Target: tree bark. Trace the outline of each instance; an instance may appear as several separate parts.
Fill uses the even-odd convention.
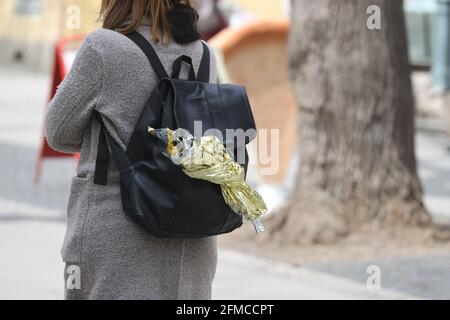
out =
[[[414,103],[408,58],[403,3],[399,0],[293,0],[292,5],[292,26],[289,43],[291,77],[300,111],[300,137],[301,163],[294,191],[288,204],[269,221],[271,235],[290,243],[326,243],[334,241],[369,224],[378,228],[386,228],[410,226],[422,228],[432,223],[423,203],[421,186],[417,173],[414,140]],[[381,30],[370,30],[367,26],[367,8],[376,4],[381,10]]]

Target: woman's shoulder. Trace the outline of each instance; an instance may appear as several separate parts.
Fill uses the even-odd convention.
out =
[[[85,39],[86,44],[90,46],[96,51],[102,55],[112,51],[116,48],[122,48],[127,45],[129,40],[122,34],[113,30],[108,29],[100,28],[88,34]]]
[[[108,29],[100,28],[88,34],[85,39],[87,43],[95,49],[100,50],[105,50],[107,51],[116,46],[125,47],[131,43],[129,39],[124,35],[116,31]],[[198,51],[202,52],[203,48],[201,44],[203,41],[194,41],[190,43],[186,44],[179,44],[173,41],[171,41],[167,44],[164,45],[160,43],[154,43],[150,41],[155,50],[164,52],[165,51]],[[151,35],[144,27],[138,30],[145,38],[151,39]],[[208,44],[208,46],[211,51],[211,48]]]
[[[85,44],[93,49],[100,56],[103,61],[118,61],[118,59],[129,60],[129,54],[142,55],[141,50],[129,39],[124,35],[113,30],[101,28],[88,34],[85,39]],[[138,31],[147,39],[149,39],[152,46],[155,50],[164,64],[170,65],[175,58],[182,55],[187,55],[199,62],[204,52],[202,41],[195,41],[185,44],[181,44],[171,41],[167,44],[155,43],[151,41],[151,36],[150,29],[146,27],[141,27]],[[212,46],[204,42],[208,48],[210,53],[212,77],[216,77],[216,61],[215,51]]]

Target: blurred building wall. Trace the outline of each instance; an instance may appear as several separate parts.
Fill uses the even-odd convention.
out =
[[[286,2],[285,0],[256,0],[258,1],[252,0],[233,0],[238,3],[245,9],[256,14],[258,18],[269,19],[276,19],[285,17],[285,11],[284,13]]]
[[[14,0],[4,0],[1,2],[0,15],[0,45],[2,49],[0,52],[0,63],[4,64],[17,63],[25,63],[34,69],[39,70],[46,67],[46,62],[41,58],[51,53],[49,42],[57,36],[59,16],[58,14],[61,2],[57,0],[51,0],[33,1],[35,5],[30,5],[27,10],[26,3]]]
[[[63,0],[64,4],[63,8],[62,13],[67,18],[61,20],[61,35],[63,37],[81,33],[85,34],[91,32],[100,26],[100,22],[98,20],[98,16],[100,8],[101,0]],[[73,11],[70,10],[73,6],[81,8],[80,9],[81,14],[80,19],[81,23],[79,29],[71,27],[71,16],[73,15]]]
[[[100,0],[1,0],[0,5],[0,65],[19,64],[30,70],[41,71],[49,71],[51,67],[54,43],[59,38],[81,33],[88,33],[100,26],[97,20],[100,4]],[[259,18],[275,19],[284,17],[284,9],[286,0],[232,0],[240,5],[244,9],[253,13]]]
[[[38,71],[46,71],[50,70],[53,54],[53,48],[55,41],[59,38],[76,34],[90,32],[98,26],[97,18],[99,6],[99,1],[85,0],[1,0],[0,5],[0,48],[0,65],[20,64],[28,69]]]

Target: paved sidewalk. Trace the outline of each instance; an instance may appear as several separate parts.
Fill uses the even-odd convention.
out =
[[[270,262],[227,250],[220,250],[219,257],[219,265],[213,291],[213,298],[226,300],[235,299],[249,300],[258,299],[410,299],[414,297],[387,290],[373,291],[368,289],[364,284],[335,277],[305,269],[296,268],[279,263]],[[0,250],[1,254],[0,277],[0,299],[37,299],[41,300],[54,299],[58,300],[63,298],[63,266],[59,255],[59,251],[64,233],[64,224],[60,222],[48,221],[21,221],[0,221]]]
[[[410,295],[382,288],[380,290],[369,289],[366,283],[368,276],[364,269],[362,276],[367,279],[359,281],[350,280],[305,268],[301,268],[278,262],[271,261],[228,250],[221,249],[219,253],[219,262],[218,271],[214,288],[213,298],[226,300],[231,299],[254,300],[373,300],[381,299],[385,300],[398,299],[419,299]],[[235,280],[239,278],[239,285]]]

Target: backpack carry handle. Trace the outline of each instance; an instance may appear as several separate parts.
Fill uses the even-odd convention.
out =
[[[190,70],[189,74],[189,78],[188,80],[192,81],[196,81],[196,77],[195,72],[193,65],[192,59],[188,56],[184,55],[182,55],[174,61],[173,65],[173,69],[172,78],[175,79],[179,79],[179,77],[181,73],[181,69],[183,62],[188,65]]]

